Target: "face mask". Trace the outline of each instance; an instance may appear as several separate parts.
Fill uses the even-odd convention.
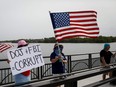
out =
[[[61,54],[60,53],[58,49],[56,49],[54,50],[57,55]]]
[[[61,53],[63,49],[64,48],[60,48]]]
[[[58,54],[62,53],[63,48],[61,47],[58,48],[57,46],[54,50],[57,55],[60,55]]]

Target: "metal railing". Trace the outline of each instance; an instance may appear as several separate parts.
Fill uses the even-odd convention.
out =
[[[58,76],[53,76],[39,80],[34,81],[26,83],[15,85],[16,84],[12,84],[4,86],[5,87],[12,87],[16,86],[20,87],[18,86],[23,87],[55,87],[59,85],[64,85],[64,87],[78,87],[78,84],[77,84],[79,80],[85,79],[91,77],[99,75],[103,73],[106,73],[107,72],[116,70],[116,64],[111,64],[114,66],[108,69],[101,69],[104,67],[97,67],[85,70],[83,72],[79,71],[81,72],[78,71],[70,73],[66,73]],[[105,80],[101,80],[97,82],[92,83],[88,85],[82,86],[85,87],[97,87],[109,82],[113,80],[116,80],[116,77],[111,77],[113,78],[109,78]],[[62,76],[68,76],[65,78],[55,80],[54,78],[57,78]]]
[[[91,68],[100,66],[100,64],[99,53],[88,53],[84,54],[80,54],[66,55],[67,57],[68,62],[65,66],[65,69],[66,73],[70,73],[83,70],[87,69],[91,69]],[[51,76],[52,76],[52,69],[51,65],[52,67],[51,63],[46,63],[45,65],[31,70],[31,81],[44,79],[45,78]],[[0,85],[8,84],[13,83],[14,83],[14,81],[10,68],[1,68],[0,71]],[[0,63],[2,62],[6,62],[6,59],[0,59]],[[49,61],[49,56],[45,56],[47,57],[44,57],[44,59],[48,59]]]

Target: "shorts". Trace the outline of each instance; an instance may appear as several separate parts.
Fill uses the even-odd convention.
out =
[[[107,67],[102,67],[101,70],[105,70],[110,69],[110,66],[105,66]],[[107,75],[111,72],[109,70],[109,72],[108,72],[103,73]]]
[[[16,85],[19,84],[23,83],[31,81],[30,80],[30,76],[25,76],[22,74],[18,74],[14,76],[15,83]]]
[[[55,80],[62,79],[66,78],[66,76],[62,76],[63,73],[59,74],[53,74],[53,76],[57,77],[55,78],[53,79]]]

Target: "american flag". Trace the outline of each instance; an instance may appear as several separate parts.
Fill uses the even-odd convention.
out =
[[[5,43],[0,43],[0,52],[2,52],[12,47],[13,47],[13,45]]]
[[[99,32],[99,28],[97,22],[97,12],[95,11],[76,11],[72,12],[60,12],[50,13],[50,18],[51,16],[52,23],[54,30],[55,36],[57,41],[60,41],[67,38],[71,38],[79,36],[89,37],[90,38],[94,38],[98,37]]]

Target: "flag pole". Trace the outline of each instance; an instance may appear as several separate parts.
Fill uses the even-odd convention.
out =
[[[57,42],[59,54],[61,54],[60,47],[59,46],[59,42],[57,40],[56,44]]]
[[[58,49],[60,55],[61,53],[59,45],[59,42],[57,40],[56,44],[58,45]],[[54,25],[52,21],[52,17],[51,19],[52,26],[54,29],[54,26],[52,25]],[[50,13],[52,12],[49,11],[50,16],[51,18],[51,14]],[[56,37],[56,36],[55,35],[55,37]]]

